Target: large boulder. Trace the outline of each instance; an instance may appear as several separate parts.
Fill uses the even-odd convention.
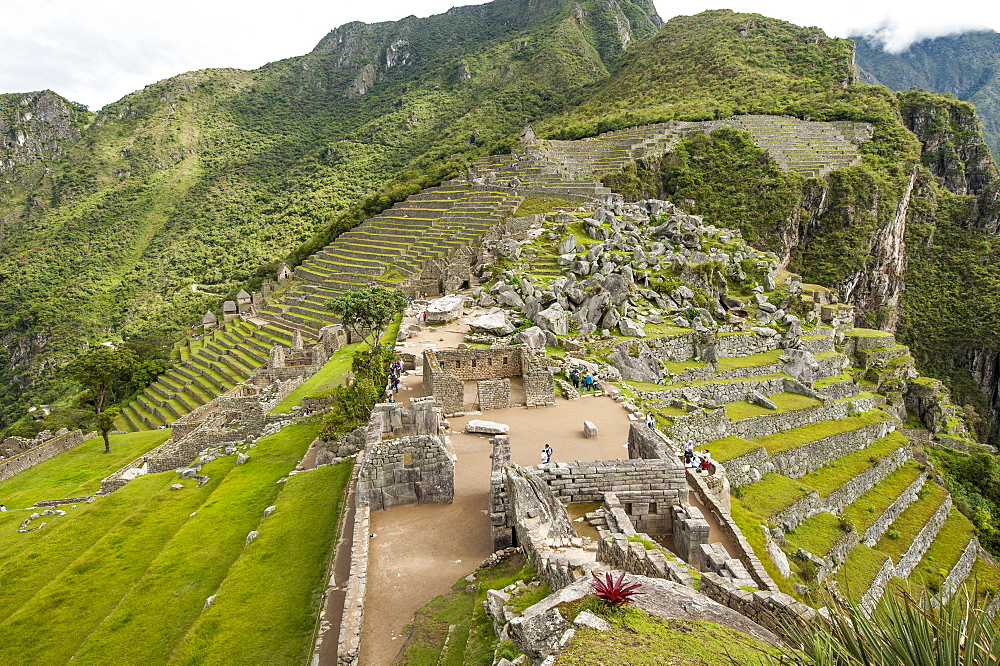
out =
[[[456,294],[451,294],[431,301],[427,308],[427,323],[440,324],[449,323],[458,319],[463,314],[464,297]]]
[[[630,318],[623,318],[618,323],[621,334],[625,336],[636,337],[645,337],[645,331],[642,324]]]
[[[529,347],[536,348],[544,348],[546,344],[547,340],[546,332],[537,326],[533,326],[523,331],[519,332],[513,336],[514,340]]]
[[[536,314],[533,318],[535,324],[544,329],[550,331],[556,335],[564,335],[568,334],[569,314],[557,303],[553,303],[552,305]]]
[[[470,330],[496,336],[505,336],[510,334],[514,331],[515,327],[503,310],[496,310],[496,311],[485,314],[470,322]]]
[[[508,434],[509,430],[509,425],[478,419],[474,419],[467,422],[464,430],[469,433],[494,434]]]

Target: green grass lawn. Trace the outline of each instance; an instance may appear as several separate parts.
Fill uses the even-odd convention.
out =
[[[197,489],[194,480],[183,480],[184,490],[169,489],[179,478],[172,472],[140,477],[113,494],[79,506],[35,532],[17,534],[15,522],[2,515],[0,549],[0,633],[9,639],[0,643],[0,663],[169,663],[175,647],[203,634],[187,633],[201,619],[206,597],[218,593],[226,631],[209,632],[221,644],[193,644],[197,663],[215,660],[231,664],[233,645],[244,650],[240,663],[289,663],[304,661],[312,640],[318,599],[333,546],[350,463],[293,476],[287,483],[275,483],[295,467],[316,435],[318,424],[310,422],[288,427],[258,442],[246,464],[236,467],[233,455],[206,464],[201,472],[212,480]],[[245,537],[253,528],[261,531],[261,538],[246,548]],[[224,591],[240,589],[237,613]],[[263,509],[273,503],[280,507],[272,517],[263,519]],[[58,631],[38,632],[39,626],[59,627]]]
[[[325,573],[338,537],[337,529],[344,502],[344,490],[351,474],[352,461],[335,466],[327,466],[290,478],[277,501],[275,513],[260,524],[260,535],[233,565],[210,608],[202,612],[172,655],[171,663],[196,664],[223,663],[268,664],[307,663],[312,647],[313,630],[318,616],[320,598],[326,583]],[[283,571],[288,573],[276,581],[274,571]]]
[[[875,523],[892,503],[897,500],[906,488],[920,476],[923,467],[912,460],[906,463],[873,487],[844,509],[842,517],[854,524],[859,533],[863,533]]]
[[[837,572],[835,577],[842,592],[856,601],[869,589],[878,572],[888,559],[886,555],[875,550],[863,544],[858,544],[849,554]]]
[[[404,655],[397,663],[406,666],[490,666],[498,643],[489,618],[483,606],[487,590],[503,588],[519,580],[527,582],[534,577],[535,571],[519,554],[497,564],[477,571],[475,590],[469,591],[464,577],[456,582],[450,594],[437,597],[418,612],[410,627]],[[509,658],[513,659],[520,653],[511,644]]]
[[[250,454],[250,460],[230,472],[205,504],[181,527],[150,564],[142,577],[75,654],[74,663],[105,664],[115,654],[131,663],[163,663],[170,650],[201,612],[205,599],[216,591],[236,559],[242,555],[247,534],[260,526],[263,510],[274,502],[284,486],[275,482],[294,468],[318,431],[313,423],[294,425],[260,441]],[[129,641],[128,636],[144,634],[144,641]]]
[[[610,631],[601,631],[587,627],[578,628],[572,642],[556,659],[555,666],[593,666],[597,664],[628,664],[632,666],[659,666],[665,664],[700,666],[729,666],[737,654],[741,655],[740,663],[757,663],[763,654],[777,654],[765,644],[747,635],[723,625],[698,620],[682,619],[662,619],[635,607],[602,613],[611,624]]]
[[[932,544],[911,575],[911,579],[920,581],[933,592],[937,592],[951,569],[957,562],[962,552],[974,535],[975,530],[971,522],[957,510],[953,508]]]
[[[723,463],[743,455],[757,449],[763,448],[762,446],[751,441],[737,437],[732,436],[710,442],[704,445],[704,448],[709,450],[713,459]]]
[[[792,582],[782,576],[767,552],[763,531],[760,525],[766,525],[766,519],[753,513],[743,505],[740,499],[734,496],[730,498],[731,505],[730,514],[734,522],[743,534],[753,551],[757,555],[768,574],[782,592],[796,596]]]
[[[897,518],[875,546],[876,549],[890,556],[894,562],[898,562],[900,557],[907,551],[916,536],[942,504],[947,496],[947,490],[930,479],[921,489],[918,500],[912,504]]]
[[[842,487],[849,481],[871,467],[877,464],[902,446],[908,445],[907,437],[895,431],[862,449],[848,454],[800,478],[801,482],[817,490],[822,497],[827,497]]]
[[[172,431],[165,429],[110,436],[111,453],[105,455],[103,438],[99,437],[89,440],[42,463],[20,473],[0,483],[0,500],[10,509],[28,507],[37,501],[68,498],[92,494],[100,489],[100,480],[168,439]]]
[[[770,435],[753,439],[755,443],[765,446],[770,454],[786,451],[820,439],[859,429],[863,427],[876,424],[891,418],[888,414],[877,409],[838,419],[825,421],[787,430]]]
[[[730,370],[758,367],[769,365],[779,362],[783,350],[776,349],[768,352],[742,357],[723,357],[718,360],[718,367],[720,372]]]
[[[364,343],[353,343],[342,347],[335,352],[323,367],[294,390],[271,410],[269,414],[282,414],[291,412],[294,407],[301,405],[303,398],[321,395],[323,390],[338,386],[342,383],[346,374],[351,370],[353,355],[362,348],[367,349],[368,345]],[[381,339],[382,343],[389,343],[395,341],[402,317],[401,315],[389,327]]]
[[[809,494],[813,490],[799,481],[776,473],[770,472],[763,476],[761,480],[741,488],[740,499],[743,505],[753,513],[766,518],[774,515],[791,506]]]
[[[840,527],[840,520],[832,514],[827,512],[821,512],[811,517],[786,534],[790,546],[794,549],[802,548],[819,557],[825,557],[837,542],[845,533]]]
[[[793,411],[822,406],[821,401],[805,396],[792,393],[783,392],[767,396],[777,407],[777,411],[746,401],[739,401],[726,405],[727,415],[729,419],[733,421],[762,415]]]

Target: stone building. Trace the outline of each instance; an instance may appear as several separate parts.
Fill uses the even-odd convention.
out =
[[[214,328],[218,325],[218,319],[215,314],[208,310],[202,318],[202,326],[205,331],[208,331]]]
[[[543,352],[520,346],[480,349],[428,350],[424,352],[423,367],[423,381],[425,393],[434,396],[446,415],[464,411],[466,382],[475,382],[477,393],[476,406],[481,410],[506,408],[515,404],[511,397],[512,378],[523,384],[524,406],[533,407],[555,405],[554,379]]]
[[[223,303],[223,318],[225,322],[228,322],[235,318],[239,315],[239,310],[235,302],[236,301],[228,300]]]

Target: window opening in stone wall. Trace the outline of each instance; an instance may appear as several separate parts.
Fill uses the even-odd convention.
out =
[[[477,367],[477,361],[476,359],[472,359],[472,367],[473,369]]]
[[[461,368],[461,361],[457,360],[455,362],[455,368]]]

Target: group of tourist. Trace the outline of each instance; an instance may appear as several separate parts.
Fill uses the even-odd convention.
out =
[[[398,392],[401,378],[402,368],[402,363],[397,359],[390,363],[387,367],[388,380],[386,388],[386,398],[385,402],[391,403],[395,402],[393,394]]]
[[[709,473],[712,461],[710,455],[710,450],[706,450],[698,452],[694,450],[694,443],[689,441],[684,446],[684,463],[686,468],[691,468],[696,469],[703,473]]]
[[[569,378],[574,388],[580,390],[581,384],[584,391],[595,391],[600,390],[597,374],[592,375],[589,371],[584,374],[577,368],[572,368],[569,374]]]

